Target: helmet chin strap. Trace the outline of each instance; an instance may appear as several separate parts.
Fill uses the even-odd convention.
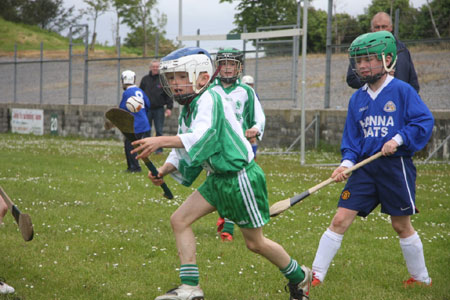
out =
[[[391,67],[387,67],[386,62],[386,57],[384,53],[383,51],[382,56],[382,58],[383,66],[387,73],[390,73],[395,67],[397,60],[396,58],[394,62],[392,62]]]

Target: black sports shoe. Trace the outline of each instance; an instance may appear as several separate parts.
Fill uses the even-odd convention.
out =
[[[287,286],[289,289],[290,296],[289,300],[305,300],[309,299],[309,290],[311,285],[312,277],[312,271],[308,268],[304,266],[300,266],[303,271],[305,275],[305,277],[303,281],[299,283],[294,284],[292,283],[288,283]]]

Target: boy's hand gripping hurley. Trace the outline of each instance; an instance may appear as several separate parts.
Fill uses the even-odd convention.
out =
[[[134,116],[127,111],[119,108],[112,108],[107,111],[105,115],[108,120],[121,131],[124,136],[131,142],[137,140],[134,131]],[[146,157],[142,159],[147,167],[149,169],[153,176],[158,176],[158,172],[156,168],[150,160]],[[173,199],[173,195],[165,182],[161,186],[164,192],[164,197],[169,199]]]

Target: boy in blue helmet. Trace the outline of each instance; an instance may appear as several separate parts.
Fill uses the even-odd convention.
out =
[[[166,161],[158,170],[161,177],[157,178],[149,174],[149,177],[156,186],[163,183],[163,176],[170,174],[183,185],[190,186],[204,168],[209,174],[203,184],[185,200],[185,202],[171,215],[171,222],[181,263],[180,270],[181,285],[154,300],[182,300],[205,299],[199,284],[199,270],[196,259],[196,241],[191,226],[195,221],[216,210],[221,216],[229,218],[239,226],[249,249],[263,256],[279,268],[282,273],[289,281],[290,299],[305,300],[313,276],[308,268],[301,266],[289,256],[282,246],[264,237],[262,228],[269,220],[269,210],[265,177],[261,168],[255,163],[252,148],[245,136],[231,106],[221,99],[220,95],[211,89],[207,89],[213,74],[213,67],[208,51],[195,47],[178,49],[162,59],[160,68],[164,89],[182,106],[179,118],[178,134],[174,136],[163,136],[146,138],[132,143],[137,147],[134,152],[140,152],[138,158],[147,156],[159,148],[173,148]]]
[[[385,155],[353,172],[340,196],[337,211],[330,225],[321,238],[313,264],[314,279],[313,286],[319,285],[324,279],[330,264],[340,247],[344,234],[350,226],[357,215],[366,217],[381,203],[381,212],[390,215],[392,226],[398,235],[401,249],[411,278],[403,282],[405,286],[416,285],[431,285],[431,280],[426,267],[421,239],[411,224],[411,215],[417,213],[415,202],[415,190],[416,170],[411,157],[426,145],[431,136],[434,122],[432,114],[411,85],[389,75],[395,65],[397,54],[395,39],[391,33],[386,31],[379,31],[362,35],[355,39],[349,49],[351,63],[356,67],[356,73],[365,85],[353,94],[349,103],[346,122],[341,145],[342,159],[341,165],[330,175],[338,182],[346,180],[349,176],[341,173],[347,168],[380,151]]]

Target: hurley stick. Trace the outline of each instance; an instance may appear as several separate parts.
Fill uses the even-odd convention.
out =
[[[121,131],[124,136],[131,142],[137,140],[134,131],[134,116],[129,112],[125,110],[118,108],[112,108],[107,111],[105,115],[108,120]],[[153,176],[158,176],[158,172],[156,168],[152,162],[146,157],[142,159],[147,167],[149,169]],[[164,182],[161,186],[164,192],[164,197],[169,199],[173,199],[173,194]]]
[[[32,224],[30,216],[27,214],[23,214],[11,200],[4,190],[0,187],[0,195],[4,200],[15,219],[24,240],[26,241],[30,241],[32,240],[34,235],[33,224]]]
[[[313,193],[317,191],[331,183],[335,181],[331,177],[326,180],[309,189],[298,195],[296,195],[291,198],[284,200],[279,201],[274,204],[270,207],[270,216],[272,217],[276,216],[281,213],[288,209]],[[382,156],[382,152],[381,151],[358,163],[342,172],[344,174],[348,174],[357,169],[365,165]]]

